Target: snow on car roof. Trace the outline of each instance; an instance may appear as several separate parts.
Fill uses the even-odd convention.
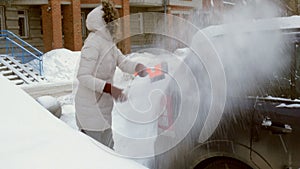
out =
[[[51,114],[26,93],[3,77],[4,76],[0,76],[0,93],[1,91],[0,101],[1,108],[0,115],[0,126],[1,130],[0,141],[0,164],[1,168],[20,169],[44,168],[66,169],[70,168],[75,169],[87,168],[91,169],[95,168],[108,169],[122,168],[135,169],[140,169],[145,167],[131,160],[117,156],[113,151],[109,149],[85,135],[77,131],[72,129]]]
[[[248,32],[257,31],[278,30],[279,30],[300,29],[300,16],[291,16],[289,17],[280,17],[265,19],[261,19],[241,22],[229,24],[215,25],[207,27],[201,30],[209,37],[211,37],[220,36],[228,33],[227,29],[236,28],[240,28],[238,29],[234,29],[235,31]],[[234,32],[237,33],[239,32]]]

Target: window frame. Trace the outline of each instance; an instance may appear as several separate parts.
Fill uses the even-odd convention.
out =
[[[81,12],[81,25],[82,37],[85,38],[87,37],[88,33],[86,26],[86,13],[85,12]]]
[[[0,6],[0,28],[1,30],[5,30],[6,29],[5,26],[5,21],[6,23],[5,16],[5,10],[4,6]]]
[[[24,31],[25,35],[23,36],[19,34],[20,37],[23,38],[29,38],[29,23],[28,14],[28,10],[24,9],[20,9],[20,10],[17,10],[18,19],[18,23],[19,31],[20,31],[19,19],[22,18],[24,18]],[[21,11],[25,12],[23,14],[19,14],[20,11]]]

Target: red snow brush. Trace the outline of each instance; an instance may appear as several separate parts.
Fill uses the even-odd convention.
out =
[[[150,78],[151,82],[155,82],[160,80],[165,79],[165,74],[168,73],[168,64],[165,62],[160,63],[162,64],[158,64],[153,67],[155,68],[147,68],[146,71],[148,74]],[[137,76],[137,73],[135,73],[135,76]]]

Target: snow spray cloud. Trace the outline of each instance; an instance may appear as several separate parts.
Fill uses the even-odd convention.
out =
[[[264,91],[262,83],[264,84],[276,74],[280,74],[289,62],[289,59],[283,56],[286,46],[284,39],[280,30],[280,25],[274,17],[280,16],[280,8],[268,1],[250,1],[246,4],[238,5],[223,15],[224,24],[211,26],[202,29],[202,32],[209,38],[220,58],[225,70],[227,86],[227,95],[235,97],[244,97],[250,94],[257,94],[261,95],[268,94]],[[205,141],[208,137],[207,133],[211,133],[217,125],[216,116],[212,113],[207,116],[206,121],[202,129],[199,139],[200,142]],[[200,39],[194,39],[193,43],[200,47],[203,43]],[[206,51],[204,49],[200,51]]]
[[[123,87],[128,96],[128,100],[123,103],[115,102],[114,112],[125,121],[123,126],[125,130],[113,128],[114,138],[120,138],[129,145],[131,151],[118,151],[120,155],[135,158],[140,158],[151,157],[166,152],[174,147],[184,139],[192,129],[196,120],[200,117],[205,119],[205,115],[212,114],[212,112],[222,113],[224,105],[219,103],[225,103],[226,89],[225,76],[221,62],[213,45],[202,32],[195,26],[186,20],[172,15],[167,15],[160,13],[142,13],[124,17],[116,21],[121,25],[129,22],[129,18],[140,17],[153,17],[158,18],[155,29],[151,30],[143,29],[139,32],[134,32],[129,35],[121,34],[115,38],[119,42],[133,36],[140,34],[149,34],[162,35],[174,39],[190,49],[188,56],[181,58],[176,55],[161,49],[148,49],[155,58],[148,57],[149,62],[144,64],[154,71],[158,70],[154,68],[158,63],[166,62],[169,68],[168,71],[161,70],[165,75],[163,79],[152,83],[148,76],[143,78],[132,76],[128,78],[130,81],[127,85]],[[206,75],[209,79],[210,99],[202,97],[209,93],[204,91],[203,85],[200,85],[202,72],[206,72]],[[115,46],[112,42],[105,52],[106,54],[97,61],[102,64],[102,60],[106,57],[113,57],[112,54],[116,54]],[[209,107],[204,115],[198,116],[200,107],[204,105],[203,100],[209,100]],[[196,43],[192,44],[193,35],[197,36],[193,38],[200,39],[204,44],[200,49]],[[95,93],[94,101],[96,104],[101,93]],[[102,111],[100,107],[95,106],[100,117]],[[83,127],[87,129],[78,118],[78,123]],[[167,26],[171,24],[175,25],[171,28]],[[145,129],[142,131],[137,129]],[[218,118],[222,117],[219,114]],[[194,61],[197,61],[197,65]]]
[[[210,38],[219,54],[225,69],[228,86],[228,95],[239,96],[252,92],[254,88],[258,88],[257,86],[274,75],[279,74],[289,61],[286,57],[282,57],[286,47],[285,41],[280,30],[280,24],[274,17],[280,16],[281,12],[280,8],[270,1],[248,1],[248,3],[238,5],[228,12],[224,13],[223,18],[225,24],[221,26],[213,26],[203,29],[206,35]],[[262,88],[260,92],[256,94],[264,95],[267,94]]]

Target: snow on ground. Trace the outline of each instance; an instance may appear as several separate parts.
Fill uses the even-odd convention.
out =
[[[21,89],[11,83],[4,77],[0,76],[0,89],[1,95],[0,100],[1,106],[0,117],[0,127],[2,131],[0,137],[0,168],[19,169],[31,169],[35,168],[46,169],[50,168],[61,169],[80,169],[84,168],[95,169],[114,169],[118,168],[139,169],[146,168],[141,165],[133,161],[122,158],[106,147],[78,131],[72,129],[52,115],[31,97]]]

